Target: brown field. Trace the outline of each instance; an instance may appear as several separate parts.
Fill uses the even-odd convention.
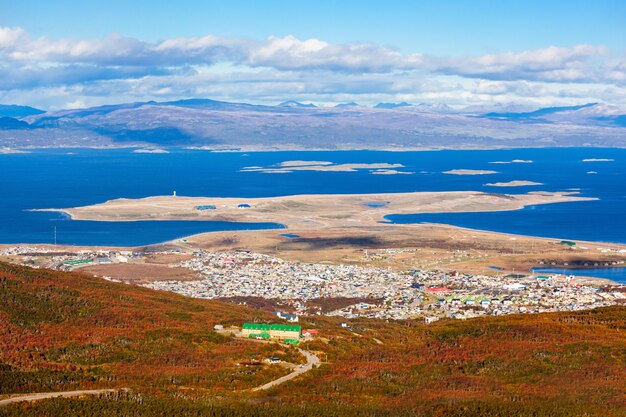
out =
[[[429,192],[369,194],[323,195],[300,195],[266,198],[229,198],[158,196],[139,199],[118,199],[99,204],[83,207],[45,210],[62,211],[76,219],[108,221],[131,220],[214,220],[244,222],[273,222],[283,224],[290,229],[295,228],[312,230],[333,227],[351,227],[374,226],[383,221],[387,214],[453,212],[473,212],[515,210],[531,205],[592,200],[569,193],[536,192],[525,194],[498,194],[467,191],[454,192]],[[194,206],[215,205],[215,210],[195,210]],[[386,203],[383,207],[371,208],[366,203]],[[240,203],[248,203],[252,208],[244,209],[236,208]]]
[[[108,264],[88,266],[80,268],[81,272],[99,276],[106,276],[127,282],[138,283],[142,281],[160,281],[165,280],[188,281],[201,279],[194,272],[186,268],[178,267],[171,267],[161,264],[137,263],[123,263],[119,264]]]

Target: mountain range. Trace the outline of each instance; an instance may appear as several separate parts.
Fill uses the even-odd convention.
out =
[[[598,146],[626,147],[626,108],[600,103],[590,103],[574,106],[531,109],[521,106],[510,106],[500,111],[479,106],[459,109],[440,104],[381,103],[373,107],[362,106],[352,102],[330,107],[319,107],[290,100],[275,106],[225,102],[207,99],[188,99],[166,102],[149,101],[48,112],[24,106],[0,105],[0,147],[11,148],[50,147],[111,147],[134,146],[169,147],[202,147],[212,149],[270,150],[279,149],[476,149],[518,147]]]

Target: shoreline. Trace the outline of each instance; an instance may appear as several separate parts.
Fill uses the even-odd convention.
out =
[[[530,268],[551,266],[546,262],[571,262],[580,255],[591,261],[616,261],[626,244],[577,240],[579,250],[566,248],[557,243],[561,238],[513,234],[504,232],[466,228],[448,224],[434,223],[390,223],[384,218],[390,214],[408,214],[442,212],[492,212],[518,210],[530,205],[592,200],[572,193],[558,193],[498,194],[468,191],[447,192],[295,195],[257,198],[225,198],[166,196],[156,196],[137,199],[116,199],[89,206],[61,209],[55,208],[31,209],[35,211],[65,213],[70,219],[108,222],[153,220],[253,222],[271,222],[284,226],[278,229],[236,230],[203,232],[140,246],[106,246],[121,248],[178,248],[184,251],[192,250],[224,251],[240,249],[314,262],[350,262],[362,257],[362,251],[399,248],[426,255],[434,266],[489,274],[488,265],[503,266],[506,274],[518,270],[530,275]],[[440,261],[460,249],[482,252],[489,247],[489,258],[481,260],[477,258],[464,263]],[[619,284],[608,279],[580,276],[579,280],[601,284]],[[94,245],[62,245],[68,248],[100,248]],[[5,244],[0,247],[23,245],[28,246],[52,247],[44,244]],[[200,211],[193,207],[211,204],[215,209]],[[288,239],[280,235],[287,232],[299,235],[297,239]],[[236,208],[241,203],[249,204],[250,208]],[[608,253],[601,252],[609,246]]]
[[[161,195],[133,199],[127,198],[119,198],[85,206],[65,208],[33,208],[26,211],[39,212],[59,212],[67,215],[74,220],[115,221],[164,220],[221,220],[230,215],[239,221],[243,218],[254,218],[260,214],[272,217],[285,217],[298,212],[305,212],[310,217],[319,217],[328,212],[337,215],[338,211],[351,217],[358,216],[365,212],[371,216],[380,219],[375,222],[385,222],[385,216],[404,214],[492,212],[517,210],[528,206],[544,204],[600,200],[596,197],[582,197],[573,191],[558,192],[534,191],[524,194],[491,193],[479,191],[457,191],[423,192],[344,194],[298,194],[267,197],[223,197]],[[212,208],[202,211],[193,211],[194,206],[199,206],[210,201]],[[382,206],[372,207],[367,204],[384,202]],[[248,207],[236,207],[245,203]]]
[[[576,250],[558,243],[563,238],[526,235],[466,228],[444,223],[390,223],[385,216],[396,214],[491,212],[519,210],[532,205],[595,200],[595,197],[582,197],[575,192],[558,193],[538,191],[521,194],[510,194],[468,191],[435,192],[347,194],[307,194],[252,198],[217,197],[155,196],[136,199],[120,198],[82,207],[34,209],[30,211],[64,213],[69,219],[108,222],[161,221],[221,221],[239,223],[275,223],[283,228],[201,232],[139,246],[107,246],[145,250],[217,251],[248,250],[304,262],[321,263],[325,262],[366,264],[379,262],[368,257],[368,251],[413,252],[411,264],[389,262],[388,267],[410,269],[431,268],[480,274],[493,275],[487,268],[491,265],[503,266],[504,274],[519,270],[529,276],[531,268],[572,263],[579,258],[590,262],[623,261],[626,244],[572,239],[578,243]],[[581,276],[578,280],[609,284],[619,284],[603,278]],[[63,245],[68,248],[97,248],[97,245]],[[294,240],[280,236],[287,232],[300,236]],[[467,253],[462,260],[455,260],[459,253]]]
[[[574,192],[555,193],[535,192],[524,194],[496,194],[472,191],[350,194],[307,194],[257,198],[156,196],[134,199],[119,198],[88,206],[69,208],[44,208],[27,210],[33,212],[49,212],[60,213],[73,221],[124,222],[149,221],[222,221],[240,224],[251,223],[274,223],[280,227],[265,230],[299,230],[312,231],[345,227],[356,228],[381,227],[410,228],[423,223],[395,223],[388,220],[388,216],[408,214],[457,213],[516,211],[532,205],[597,200],[593,197],[580,197]],[[197,235],[216,233],[221,231],[210,231],[174,239],[181,239]],[[481,230],[492,234],[511,235],[505,232]],[[521,235],[535,238],[556,239],[543,236]],[[204,205],[213,209],[196,210]],[[245,202],[246,208],[238,207]],[[459,227],[451,224],[443,224],[452,227]]]
[[[370,147],[364,148],[356,147],[334,148],[300,148],[296,146],[288,146],[278,148],[274,146],[265,147],[253,146],[240,146],[229,148],[212,147],[201,145],[186,145],[184,146],[169,147],[161,146],[159,147],[165,150],[193,150],[220,153],[288,152],[294,151],[301,152],[338,152],[361,151],[384,152],[393,152],[397,153],[406,152],[456,151],[487,151],[510,150],[539,149],[626,149],[626,146],[584,146],[580,145],[576,146],[572,145],[554,146],[523,146],[517,147],[513,146],[461,147],[405,147],[399,148],[379,147]],[[100,146],[46,146],[4,147],[13,150],[52,150],[56,149],[60,150],[79,149],[103,150],[137,149],[156,146],[147,142],[130,145],[108,146],[104,145]]]
[[[163,247],[205,250],[206,245],[214,246],[208,242],[223,241],[232,238],[244,238],[242,242],[247,242],[246,238],[256,243],[255,235],[268,235],[275,239],[281,237],[281,232],[287,229],[261,229],[257,230],[215,231],[201,233],[185,236],[170,240],[145,245],[133,246],[120,246],[78,245],[62,244],[56,245],[49,243],[0,243],[0,249],[23,246],[50,250],[54,249],[59,252],[73,251],[132,250]],[[433,227],[444,232],[451,231],[465,232],[473,235],[478,234],[489,236],[501,241],[536,241],[537,243],[554,244],[555,238],[522,235],[468,228],[447,224],[427,223],[423,226]],[[589,268],[568,268],[557,265],[535,265],[525,269],[519,270],[508,268],[496,271],[502,274],[511,273],[516,271],[525,275],[532,274],[531,268],[551,268],[584,270],[585,269],[594,269],[623,268],[625,265],[605,265]],[[579,275],[575,277],[575,281],[582,284],[587,283],[622,286],[626,284],[603,278]],[[423,229],[417,224],[406,224],[391,228],[390,232],[404,232],[413,233],[413,229]],[[584,250],[590,250],[605,246],[606,242],[597,242],[576,240]],[[268,252],[260,245],[259,247],[251,246],[246,246],[246,250],[263,253]],[[232,250],[232,248],[218,246],[213,249],[218,252]],[[296,239],[281,239],[290,243],[297,244],[303,235]],[[626,244],[615,243],[611,245],[626,249]],[[298,229],[294,232],[305,234]],[[391,245],[390,249],[396,246]]]

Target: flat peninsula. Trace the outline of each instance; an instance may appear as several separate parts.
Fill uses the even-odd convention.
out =
[[[525,194],[499,194],[468,191],[453,192],[427,192],[368,194],[302,195],[256,198],[227,198],[164,196],[157,196],[138,199],[117,199],[94,205],[73,208],[55,209],[43,209],[47,211],[61,211],[78,220],[116,221],[163,220],[204,220],[242,222],[273,222],[282,224],[291,229],[308,230],[338,227],[368,227],[380,225],[386,215],[399,214],[453,212],[479,212],[516,210],[531,205],[594,200],[594,198],[581,197],[572,192],[533,192]]]

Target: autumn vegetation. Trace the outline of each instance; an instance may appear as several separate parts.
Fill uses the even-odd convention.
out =
[[[266,392],[253,393],[249,389],[289,372],[279,365],[244,366],[274,355],[295,363],[302,359],[295,349],[240,340],[213,332],[213,325],[276,320],[267,312],[246,306],[190,298],[107,281],[78,273],[65,273],[0,264],[0,396],[32,392],[128,387],[130,391],[99,398],[57,399],[0,407],[0,416],[173,416],[397,416],[626,416],[626,307],[616,307],[576,312],[495,317],[465,321],[443,321],[428,325],[413,321],[389,322],[363,319],[351,321],[352,331],[339,326],[340,319],[318,316],[307,318],[302,326],[320,329],[320,337],[302,345],[325,361],[319,368]]]

